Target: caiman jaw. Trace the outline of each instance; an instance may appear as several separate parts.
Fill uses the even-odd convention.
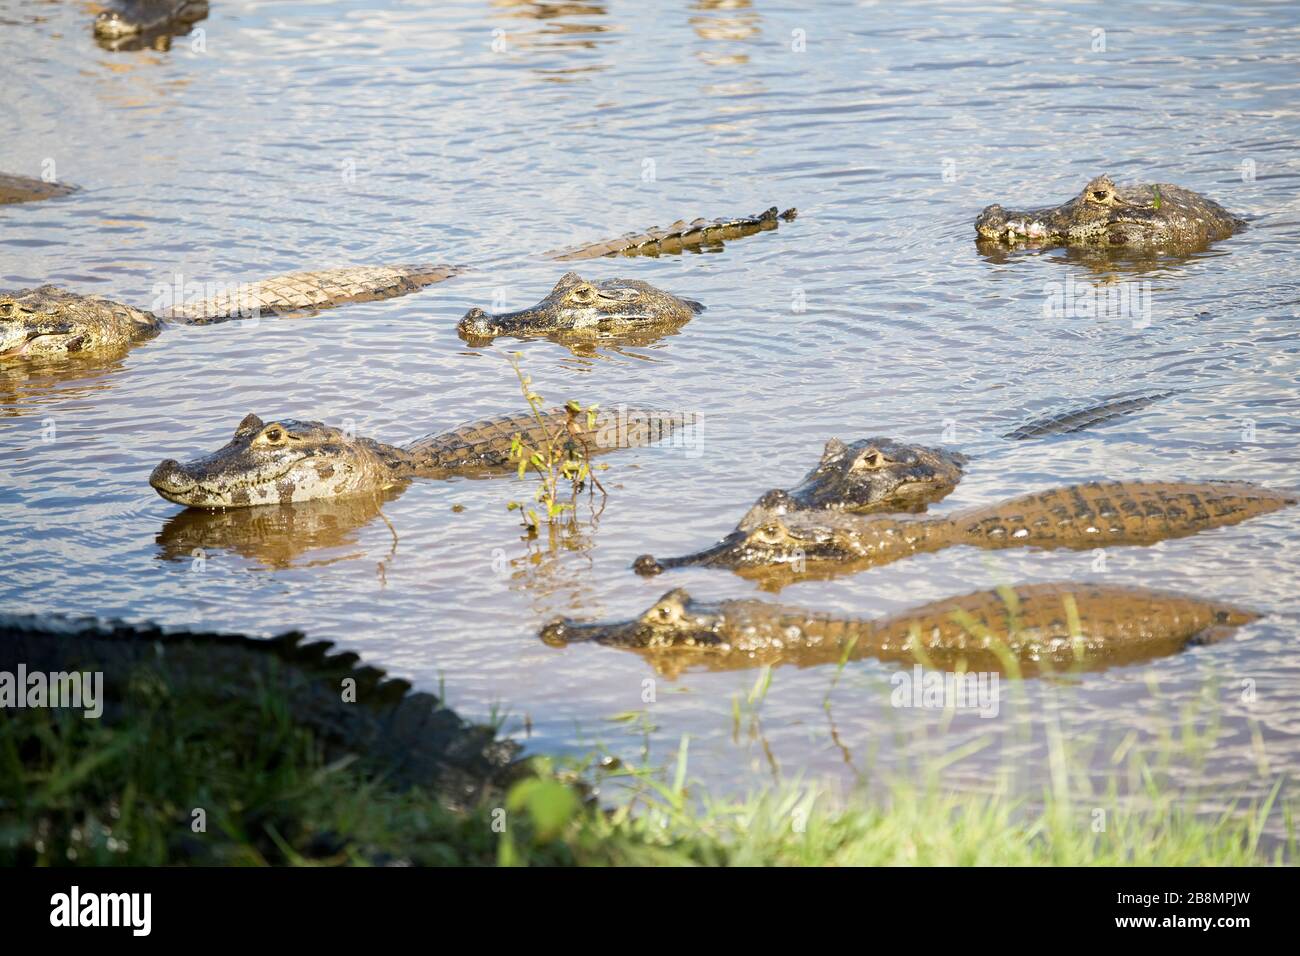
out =
[[[291,462],[275,474],[266,476],[253,485],[243,485],[218,491],[209,488],[189,474],[184,465],[173,459],[166,459],[158,464],[150,475],[149,483],[163,498],[183,506],[199,508],[220,508],[232,506],[234,495],[241,491],[248,493],[252,488],[273,485],[291,472],[298,462]]]
[[[116,11],[106,11],[98,15],[94,23],[94,31],[96,35],[110,39],[115,39],[134,35],[141,32],[139,25],[124,18]]]
[[[730,567],[734,562],[723,560],[732,556],[736,547],[746,541],[748,536],[746,532],[738,530],[729,534],[713,546],[688,555],[672,558],[657,559],[649,554],[640,555],[634,562],[633,567],[636,573],[645,576],[652,576],[668,569],[690,566],[719,566]]]
[[[999,205],[994,204],[986,208],[976,221],[976,231],[982,238],[1011,243],[1022,241],[1041,241],[1057,238],[1056,232],[1040,212],[1007,212]]]
[[[576,622],[566,618],[557,618],[544,625],[540,632],[541,641],[552,647],[564,647],[570,644],[595,641],[607,635],[612,638],[617,633],[627,629],[625,625],[611,625]]]

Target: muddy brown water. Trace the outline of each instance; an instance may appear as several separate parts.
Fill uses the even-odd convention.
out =
[[[960,448],[976,456],[951,508],[1087,479],[1243,479],[1295,487],[1300,390],[1296,336],[1300,15],[1284,5],[897,5],[735,3],[360,3],[215,1],[201,37],[178,39],[170,51],[107,52],[93,43],[89,4],[0,2],[0,170],[39,176],[47,162],[83,193],[0,212],[0,282],[9,287],[51,282],[145,306],[176,276],[223,283],[346,263],[435,260],[477,269],[418,295],[291,320],[174,330],[102,367],[0,374],[0,606],[271,633],[293,627],[346,644],[481,720],[503,708],[507,727],[536,752],[583,753],[594,747],[663,763],[689,734],[692,777],[739,791],[779,773],[853,782],[857,768],[972,747],[952,771],[980,787],[1008,754],[1035,787],[1048,777],[1043,748],[1031,738],[977,747],[1049,695],[1070,738],[1108,740],[1092,757],[1100,773],[1130,730],[1155,740],[1189,713],[1216,712],[1221,734],[1202,762],[1175,772],[1221,796],[1264,791],[1277,774],[1300,771],[1300,618],[1295,609],[1300,508],[1159,546],[1088,553],[943,551],[841,580],[794,584],[779,599],[838,613],[881,614],[1003,582],[1091,579],[1199,593],[1267,612],[1232,641],[1152,663],[1028,687],[1030,707],[1007,704],[997,719],[889,706],[893,666],[851,663],[824,709],[832,673],[778,668],[760,708],[761,735],[732,722],[757,673],[691,673],[646,687],[654,672],[636,656],[596,646],[550,649],[535,634],[550,616],[626,617],[676,585],[711,599],[755,594],[755,584],[702,568],[646,581],[628,568],[638,553],[679,554],[716,540],[763,490],[797,481],[831,436],[885,435]],[[609,457],[609,501],[598,523],[556,548],[522,541],[506,502],[527,492],[513,480],[415,483],[381,505],[347,501],[267,514],[191,515],[155,496],[145,478],[162,457],[187,458],[224,444],[244,414],[319,419],[394,443],[521,404],[506,354],[518,350],[546,399],[654,404],[705,416],[697,443]],[[467,348],[454,326],[470,306],[516,308],[539,299],[566,269],[536,253],[678,218],[749,213],[774,205],[800,207],[800,219],[712,254],[579,263],[585,277],[635,276],[709,306],[675,335],[577,354],[547,340]],[[1248,232],[1194,256],[1099,265],[1066,253],[982,255],[970,224],[983,205],[1061,202],[1103,172],[1197,188],[1252,220]],[[1177,392],[1130,417],[1073,436],[1013,443],[997,437],[1039,413],[1135,388]],[[1120,292],[1093,311],[1083,282]],[[1069,289],[1073,309],[1045,310]],[[650,728],[613,717],[644,711]]]

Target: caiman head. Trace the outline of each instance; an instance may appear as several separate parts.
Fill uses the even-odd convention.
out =
[[[472,344],[485,344],[498,336],[509,335],[522,336],[560,332],[628,332],[656,325],[680,325],[704,310],[704,306],[693,300],[680,298],[639,280],[615,278],[592,283],[571,272],[563,276],[548,295],[535,306],[515,312],[490,314],[477,307],[468,311],[457,327],[460,336]]]
[[[283,420],[266,423],[251,413],[240,422],[230,443],[213,454],[181,464],[171,458],[160,463],[150,475],[150,483],[163,498],[186,506],[204,508],[226,508],[321,499],[363,492],[376,492],[400,482],[401,451],[364,438],[351,437],[342,430],[315,422]]]
[[[94,296],[83,296],[49,285],[0,295],[0,359],[35,358],[116,350],[157,334],[162,322],[152,314]]]
[[[540,637],[548,645],[560,647],[579,642],[595,642],[612,646],[640,649],[683,647],[725,649],[730,646],[731,638],[726,607],[733,602],[709,604],[694,601],[685,590],[675,589],[665,594],[645,613],[628,621],[612,623],[585,623],[559,617],[541,628]]]
[[[719,567],[739,571],[753,569],[798,571],[807,563],[848,561],[858,555],[851,542],[852,531],[837,515],[824,513],[802,513],[783,515],[779,510],[765,507],[760,503],[749,512],[739,527],[713,546],[685,556],[659,559],[647,554],[637,558],[633,566],[637,573],[648,576],[668,569],[689,566]]]
[[[208,17],[209,6],[206,0],[112,0],[106,9],[97,16],[94,25],[95,36],[106,39],[115,39],[162,31],[170,28],[187,29],[189,24]]]
[[[838,510],[859,513],[892,512],[916,512],[949,494],[959,482],[968,459],[960,453],[873,436],[849,443],[834,438],[828,441],[818,465],[793,489],[768,491],[755,507],[782,513],[809,510]]]
[[[669,568],[688,566],[723,567],[733,569],[796,567],[820,560],[836,562],[852,558],[851,529],[827,512],[874,513],[918,512],[951,492],[959,484],[967,458],[959,453],[877,437],[848,443],[833,438],[827,443],[819,464],[793,490],[769,490],[743,517],[735,530],[711,547],[686,556],[661,559],[642,554],[633,564],[639,574],[652,575]]]
[[[987,206],[975,222],[978,238],[1011,245],[1044,246],[1070,244],[1123,248],[1169,243],[1197,243],[1226,237],[1243,223],[1214,202],[1188,190],[1168,184],[1117,185],[1104,174],[1090,181],[1078,196],[1058,206],[1024,211],[1009,211],[998,205]]]

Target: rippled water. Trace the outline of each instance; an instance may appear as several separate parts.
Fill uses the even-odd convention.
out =
[[[144,306],[176,274],[225,282],[350,263],[430,260],[474,265],[475,271],[417,295],[290,320],[173,330],[104,368],[0,377],[0,608],[110,615],[262,633],[293,627],[339,641],[430,690],[444,679],[450,702],[473,719],[506,707],[509,727],[538,751],[581,751],[597,743],[664,761],[689,733],[694,776],[738,788],[778,772],[854,779],[853,767],[976,743],[999,722],[888,708],[889,666],[851,663],[833,695],[833,729],[824,705],[832,673],[776,669],[755,736],[732,720],[756,673],[687,673],[642,702],[649,667],[637,656],[602,647],[547,648],[535,632],[552,615],[629,616],[677,584],[706,599],[752,594],[755,586],[723,571],[694,570],[645,581],[628,570],[637,553],[676,554],[717,539],[761,491],[798,480],[829,438],[883,434],[965,449],[977,459],[949,505],[962,506],[1087,478],[1240,479],[1294,486],[1300,398],[1296,336],[1300,15],[1283,4],[918,4],[632,3],[215,1],[201,32],[166,51],[106,52],[90,36],[92,4],[0,1],[0,170],[39,176],[46,162],[85,191],[66,199],[0,211],[0,283],[11,288],[50,282]],[[1300,509],[1147,549],[1112,549],[1103,572],[1089,553],[943,551],[847,578],[788,587],[782,602],[870,616],[1004,582],[1096,578],[1200,593],[1267,612],[1233,642],[1050,686],[1071,737],[1119,740],[1132,729],[1157,737],[1193,708],[1217,701],[1222,738],[1188,779],[1227,793],[1258,791],[1275,773],[1300,770],[1300,618],[1295,607]],[[336,503],[274,516],[194,516],[155,496],[145,478],[161,457],[187,458],[223,444],[245,413],[325,420],[392,443],[520,405],[507,354],[517,349],[547,399],[649,403],[704,415],[702,447],[644,449],[608,459],[609,502],[597,526],[556,549],[523,541],[504,502],[525,493],[513,480],[415,483],[382,509]],[[538,252],[685,217],[751,213],[773,204],[800,207],[799,220],[712,254],[581,263],[585,277],[636,276],[708,304],[708,311],[662,340],[579,356],[547,340],[468,349],[454,329],[468,307],[535,302],[565,269]],[[1057,203],[1106,170],[1119,180],[1176,181],[1251,218],[1250,230],[1197,256],[1099,267],[1060,251],[991,259],[976,251],[970,222],[985,204]],[[1127,390],[1176,389],[1175,397],[1083,434],[1019,443],[997,437],[1035,414]],[[1044,316],[1045,284],[1073,279],[1149,287],[1150,319]],[[1032,740],[1005,744],[1033,778],[1043,761]],[[974,786],[992,764],[989,748],[958,763]],[[651,729],[609,718],[645,710]]]

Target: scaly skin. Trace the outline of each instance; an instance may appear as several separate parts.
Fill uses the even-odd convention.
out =
[[[21,359],[74,353],[113,352],[156,336],[166,324],[206,325],[237,319],[318,311],[346,303],[383,299],[406,294],[457,274],[455,267],[411,265],[351,268],[294,273],[256,282],[207,298],[197,295],[161,316],[95,296],[79,295],[50,285],[10,293],[0,292],[0,359]]]
[[[1016,440],[1044,437],[1049,435],[1073,433],[1146,407],[1175,393],[1170,391],[1133,396],[1116,396],[1087,407],[1049,415],[1031,421],[1004,435],[1005,439]]]
[[[1034,493],[940,517],[802,512],[784,515],[772,513],[747,515],[746,524],[711,548],[689,556],[659,561],[645,554],[633,565],[640,574],[654,574],[668,568],[702,565],[772,576],[776,580],[839,574],[883,565],[915,554],[932,552],[956,545],[993,549],[1019,547],[1086,549],[1116,545],[1147,545],[1237,523],[1296,503],[1296,495],[1241,482],[1188,483],[1174,482],[1097,482]]]
[[[153,314],[95,296],[83,296],[47,285],[34,289],[0,294],[0,359],[21,359],[101,352],[118,353],[125,347],[154,337],[163,329],[164,321]]]
[[[482,787],[508,783],[521,769],[512,765],[519,748],[507,740],[497,740],[490,727],[468,725],[431,694],[412,692],[409,682],[388,677],[382,669],[363,664],[355,653],[337,651],[329,641],[309,641],[295,631],[271,638],[161,628],[156,625],[0,614],[0,672],[14,673],[20,663],[31,673],[88,670],[103,673],[103,722],[110,726],[142,698],[131,689],[165,687],[168,694],[188,701],[212,701],[215,714],[232,704],[257,712],[270,699],[318,736],[328,763],[352,755],[403,782],[433,788],[457,806],[473,800]],[[346,700],[339,694],[345,680],[355,693]]]
[[[639,651],[662,671],[674,673],[693,665],[720,671],[786,663],[801,667],[835,664],[842,660],[869,658],[957,669],[961,663],[970,671],[1005,671],[1012,660],[1022,675],[1076,668],[1095,669],[1143,661],[1174,653],[1194,642],[1209,643],[1258,618],[1258,614],[1214,602],[1143,589],[1083,583],[1029,584],[941,600],[880,620],[837,618],[802,609],[752,600],[696,602],[681,588],[669,592],[638,618],[614,624],[592,624],[557,618],[543,627],[539,637],[552,647],[588,641]]]
[[[156,334],[165,321],[197,326],[269,314],[313,312],[348,303],[400,296],[461,273],[461,267],[442,265],[356,266],[342,269],[294,273],[252,283],[207,298],[181,290],[186,299],[161,316],[123,306],[95,296],[83,296],[50,286],[13,292],[0,291],[0,360],[56,356],[70,351],[85,355],[98,350],[119,355],[123,347]],[[697,302],[675,297],[637,280],[609,280],[593,285],[570,273],[562,279],[550,296],[531,311],[491,317],[476,308],[466,315],[460,331],[467,340],[480,342],[500,333],[528,334],[544,323],[550,331],[568,331],[580,335],[615,327],[629,331],[644,324],[646,314],[650,323],[666,329],[682,323],[704,308]],[[582,247],[585,252],[553,253],[552,258],[589,258],[609,254],[659,254],[773,229],[777,220],[774,209],[771,216],[710,221],[713,225],[646,232]],[[793,219],[794,209],[782,215]],[[588,306],[579,300],[590,295]],[[152,330],[142,335],[142,324]]]
[[[452,265],[408,265],[351,267],[339,269],[291,273],[252,283],[235,290],[234,294],[224,293],[186,303],[171,310],[171,317],[189,324],[209,324],[237,318],[269,314],[280,315],[313,312],[351,303],[388,299],[408,294],[457,275],[461,270]]]
[[[871,437],[849,443],[833,438],[827,442],[818,465],[794,488],[787,490],[775,489],[766,493],[751,511],[753,515],[772,513],[782,514],[803,511],[839,510],[860,513],[920,511],[949,494],[959,482],[968,459],[960,453],[905,443],[883,437]],[[747,527],[751,519],[748,515],[740,524]]]
[[[1118,186],[1104,174],[1090,181],[1079,195],[1060,206],[1009,212],[996,204],[983,209],[974,226],[980,239],[1014,245],[1050,246],[1064,244],[1126,249],[1159,247],[1172,251],[1189,251],[1228,237],[1246,224],[1209,198],[1169,183]]]
[[[576,338],[591,338],[658,327],[666,329],[680,326],[705,309],[694,300],[680,298],[639,280],[615,278],[593,283],[583,279],[575,272],[565,274],[543,300],[530,308],[509,313],[489,314],[477,307],[468,311],[457,328],[461,338],[473,345],[483,345],[504,334],[519,337],[563,333]]]
[[[432,435],[400,447],[357,436],[318,422],[283,420],[266,423],[252,413],[240,422],[230,443],[215,453],[183,464],[171,459],[162,461],[150,475],[150,483],[163,498],[193,508],[235,508],[384,492],[414,478],[478,477],[509,473],[517,466],[509,460],[510,446],[516,434],[535,448],[548,438],[578,441],[592,454],[645,445],[688,423],[684,417],[654,410],[620,407],[599,411],[591,428],[584,417],[559,408],[542,413],[541,423],[530,412],[463,424],[447,433]]]
[[[961,480],[968,457],[960,453],[901,442],[885,437],[872,437],[847,443],[833,437],[827,444],[818,465],[792,490],[775,489],[765,493],[737,526],[747,530],[772,515],[782,515],[800,511],[840,510],[858,513],[918,513],[950,494]],[[1132,396],[1117,396],[1086,407],[1060,412],[1034,420],[1002,437],[1014,440],[1074,432],[1130,413],[1174,393],[1164,392]]]
[[[209,16],[209,6],[206,0],[108,0],[108,9],[98,14],[94,23],[94,34],[101,39],[112,40],[151,34],[167,33],[178,35],[188,32],[192,24]]]
[[[0,174],[0,205],[5,204],[29,202],[64,196],[76,191],[77,187],[65,184],[46,182],[42,180],[19,176]]]
[[[665,228],[653,227],[640,233],[629,233],[621,237],[545,253],[544,258],[560,261],[573,261],[618,255],[629,256],[673,254],[687,250],[698,251],[719,247],[726,241],[741,238],[777,228],[780,220],[790,221],[797,217],[797,210],[792,208],[780,213],[775,206],[762,213],[752,216],[729,219],[698,219],[688,222],[680,220]]]

